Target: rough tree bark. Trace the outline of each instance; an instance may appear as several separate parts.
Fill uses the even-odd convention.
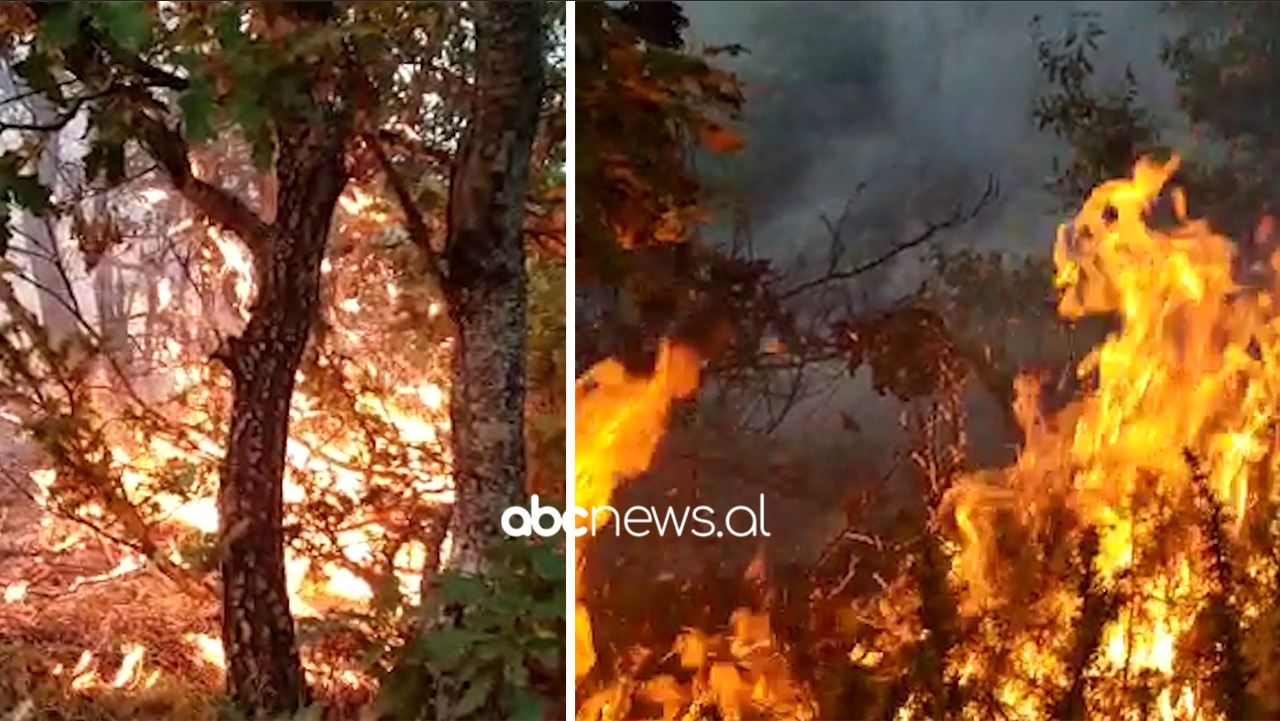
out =
[[[346,153],[353,129],[351,68],[313,65],[291,67],[297,79],[310,78],[312,107],[273,116],[276,139],[274,170],[279,184],[275,220],[267,222],[233,192],[194,176],[190,148],[176,127],[170,110],[138,92],[112,94],[111,114],[127,114],[127,128],[187,202],[213,223],[238,236],[249,249],[255,270],[256,290],[247,325],[239,336],[227,339],[216,355],[232,376],[232,413],[218,491],[220,568],[223,587],[222,624],[229,698],[243,716],[280,717],[304,705],[307,696],[287,594],[283,525],[283,480],[290,405],[298,365],[319,311],[320,270],[334,209],[348,178]],[[60,50],[69,70],[91,89],[111,88],[121,75],[142,74],[151,83],[182,91],[186,82],[133,56],[90,23],[81,23],[75,40]],[[333,3],[274,3],[268,11],[292,14],[292,25],[323,20],[333,11]],[[44,21],[57,3],[28,3],[36,19]]]
[[[227,652],[229,688],[238,707],[276,714],[291,711],[307,701],[287,594],[283,530],[283,481],[290,406],[297,369],[318,313],[321,269],[334,207],[346,181],[344,137],[330,129],[311,127],[280,134],[281,147],[276,166],[279,180],[279,215],[269,234],[265,262],[257,274],[258,290],[243,334],[229,340],[221,357],[233,377],[233,409],[218,497],[222,551],[220,567],[223,589],[222,635]]]
[[[450,522],[452,545],[447,566],[463,573],[482,573],[486,567],[486,549],[501,534],[500,519],[503,510],[524,500],[525,460],[523,419],[526,331],[525,253],[522,226],[532,150],[545,83],[545,2],[476,3],[475,98],[471,117],[454,162],[448,208],[448,233],[444,256],[448,272],[443,287],[456,334],[453,349],[451,412],[454,475],[457,498]]]
[[[145,144],[183,196],[217,224],[239,235],[253,257],[257,290],[242,334],[227,339],[216,355],[232,375],[232,413],[218,490],[220,569],[222,587],[222,637],[227,663],[227,692],[236,708],[250,717],[276,717],[296,710],[308,702],[287,592],[283,527],[283,481],[290,406],[297,369],[318,313],[322,264],[334,209],[347,180],[346,149],[351,127],[348,115],[334,114],[324,122],[278,122],[275,170],[278,185],[275,220],[269,224],[235,196],[192,176],[187,148],[179,137],[156,120],[140,118]]]

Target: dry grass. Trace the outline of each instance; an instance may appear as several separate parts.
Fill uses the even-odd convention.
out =
[[[143,576],[133,579],[116,579],[98,586],[51,599],[36,598],[0,605],[0,709],[14,709],[29,700],[33,719],[211,719],[220,695],[221,674],[218,668],[199,659],[193,646],[183,640],[186,633],[209,633],[212,625],[206,613],[193,614],[190,608],[180,609],[182,598],[163,588],[164,581]],[[133,645],[145,650],[131,673],[125,666],[126,656]]]
[[[154,570],[135,570],[112,576],[124,555],[77,524],[48,517],[26,497],[0,482],[0,719],[104,721],[201,720],[217,718],[222,705],[222,668],[203,656],[193,637],[217,638],[219,610],[215,599],[191,597]],[[370,704],[375,687],[372,680],[351,681],[358,671],[359,640],[340,632],[302,650],[313,670],[309,675],[313,690],[328,718],[356,718]],[[127,653],[136,646],[144,652],[131,674],[121,672]]]
[[[213,718],[220,699],[221,671],[201,658],[188,636],[216,633],[218,611],[212,602],[193,599],[177,590],[171,582],[151,571],[134,571],[114,577],[95,579],[117,567],[123,555],[117,549],[93,538],[78,524],[50,518],[17,489],[0,485],[0,713],[50,720],[199,719]],[[121,672],[127,653],[136,646],[144,651],[131,673]]]
[[[23,709],[28,713],[24,718],[54,721],[128,721],[158,719],[179,719],[197,721],[215,718],[220,699],[216,683],[210,684],[205,673],[190,678],[177,673],[162,673],[151,686],[140,688],[101,686],[86,689],[72,689],[69,677],[51,675],[51,667],[62,661],[67,669],[74,665],[79,654],[73,646],[56,647],[48,643],[6,640],[0,642],[0,707],[13,718],[23,718]],[[114,659],[104,654],[100,664],[109,668],[121,660],[117,653]]]

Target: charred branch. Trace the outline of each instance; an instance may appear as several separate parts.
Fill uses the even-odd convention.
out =
[[[1066,659],[1068,685],[1050,707],[1050,718],[1086,721],[1089,715],[1086,703],[1087,673],[1103,643],[1105,629],[1115,619],[1123,604],[1118,595],[1103,586],[1095,566],[1099,551],[1099,539],[1096,529],[1085,529],[1079,548],[1080,578],[1077,593],[1082,600],[1082,606],[1073,641]]]
[[[1229,718],[1253,718],[1252,701],[1248,689],[1251,672],[1244,657],[1239,614],[1233,603],[1236,585],[1227,530],[1226,512],[1213,492],[1197,457],[1190,449],[1184,449],[1183,456],[1191,475],[1192,486],[1199,509],[1199,526],[1203,541],[1202,553],[1209,572],[1209,579],[1212,584],[1206,615],[1206,620],[1213,638],[1210,651],[1213,683],[1220,711]]]
[[[928,244],[944,231],[956,228],[974,219],[992,202],[998,197],[999,187],[994,177],[988,177],[984,191],[969,209],[958,205],[946,219],[929,223],[925,228],[910,239],[898,244],[869,260],[844,268],[838,267],[839,256],[833,254],[831,267],[819,277],[777,292],[778,301],[786,301],[813,291],[825,285],[853,279],[864,275],[893,261],[903,254]]]

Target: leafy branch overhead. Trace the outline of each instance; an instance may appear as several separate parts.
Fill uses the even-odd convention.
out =
[[[689,224],[698,219],[702,188],[689,163],[696,148],[733,153],[743,142],[732,126],[744,99],[736,77],[713,64],[716,53],[739,52],[740,48],[711,49],[701,53],[684,48],[681,33],[687,23],[677,3],[629,3],[614,9],[600,1],[578,4],[576,49],[578,129],[576,167],[578,178],[577,254],[580,274],[617,279],[626,250],[656,243],[685,240]]]
[[[244,201],[193,172],[191,144],[209,141],[223,124],[234,124],[252,145],[257,159],[264,164],[271,160],[273,124],[295,122],[319,112],[300,68],[320,63],[320,56],[306,53],[306,33],[290,38],[288,15],[264,12],[259,15],[268,32],[254,38],[241,26],[242,8],[226,3],[214,3],[197,13],[164,14],[158,5],[147,3],[28,3],[24,23],[6,28],[9,43],[32,38],[26,57],[13,69],[30,91],[52,105],[55,121],[34,130],[56,132],[83,112],[87,113],[89,148],[84,160],[87,177],[113,186],[126,180],[131,148],[141,148],[165,170],[174,186],[210,220],[239,235],[257,257],[268,253],[271,228]],[[28,168],[35,160],[22,150],[11,152],[17,165]],[[23,129],[31,126],[5,126],[9,129]]]
[[[22,46],[24,57],[12,67],[30,94],[53,106],[52,123],[9,122],[0,124],[0,130],[51,133],[86,115],[88,149],[84,159],[87,177],[112,187],[129,179],[139,164],[138,149],[159,164],[182,194],[213,222],[237,234],[259,258],[269,252],[272,223],[252,211],[253,199],[240,197],[200,174],[191,164],[196,150],[230,130],[244,139],[259,167],[269,168],[277,152],[277,138],[325,116],[324,105],[334,105],[340,113],[329,121],[350,124],[366,150],[353,153],[357,175],[383,175],[404,213],[406,233],[442,273],[438,259],[442,233],[433,217],[443,214],[443,190],[451,163],[448,148],[457,140],[465,119],[455,108],[471,94],[470,82],[459,69],[423,67],[414,73],[393,73],[397,66],[439,54],[441,49],[466,50],[460,33],[447,27],[461,9],[430,4],[296,3],[141,3],[7,3],[0,24],[7,47]],[[4,154],[0,190],[14,205],[39,212],[53,208],[32,169],[40,152],[38,145],[31,144]],[[548,235],[537,222],[563,207],[563,198],[532,198],[530,236],[540,241]],[[550,130],[563,126],[563,98],[544,112]],[[541,148],[544,156],[562,152],[563,140]],[[412,31],[423,26],[448,30],[428,35]],[[433,94],[441,99],[435,105],[423,99]]]

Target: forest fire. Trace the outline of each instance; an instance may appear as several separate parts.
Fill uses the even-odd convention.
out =
[[[590,510],[608,506],[617,483],[646,470],[663,434],[672,402],[690,396],[698,389],[700,359],[689,349],[668,341],[660,347],[653,377],[633,377],[618,361],[606,360],[593,367],[577,382],[575,484],[577,505]],[[589,672],[594,663],[589,616],[584,606],[579,602],[576,617],[576,673],[580,677]],[[602,512],[587,522],[602,525],[610,520]],[[584,575],[580,572],[574,578],[580,590]]]
[[[134,2],[63,5],[13,3],[0,10],[0,197],[0,512],[0,714],[17,718],[543,718],[564,705],[564,545],[514,540],[492,521],[528,495],[563,498],[566,171],[567,31],[572,6],[562,3],[302,5],[239,2],[214,5]]]
[[[1148,218],[1178,163],[1139,162],[1131,179],[1099,186],[1055,246],[1063,317],[1116,314],[1121,327],[1082,362],[1078,375],[1094,380],[1092,391],[1051,420],[1019,413],[1027,441],[1015,465],[1001,474],[998,486],[970,478],[952,489],[956,524],[961,533],[954,567],[965,612],[978,615],[1014,601],[1009,570],[1025,562],[1009,563],[1004,513],[1024,532],[1039,533],[1063,511],[1093,545],[1085,572],[1095,586],[1078,609],[1073,593],[1045,597],[1027,612],[1061,622],[1088,617],[1090,599],[1105,597],[1115,606],[1096,640],[1094,668],[1073,670],[1062,665],[1062,650],[1081,640],[1062,635],[1047,655],[1028,625],[1013,645],[1041,646],[1026,674],[1041,684],[1067,684],[1086,671],[1099,693],[1112,678],[1144,677],[1162,719],[1236,717],[1245,690],[1223,676],[1242,673],[1241,626],[1255,622],[1261,610],[1247,600],[1274,578],[1273,562],[1259,552],[1231,559],[1248,546],[1245,524],[1273,523],[1266,509],[1272,494],[1276,360],[1275,288],[1240,288],[1233,277],[1233,244],[1200,221],[1186,219],[1186,201],[1176,189],[1172,197],[1177,226],[1162,230],[1148,225]],[[1000,688],[1004,703],[1026,718],[1051,716],[1055,711],[1038,703],[1035,688],[1013,681]],[[1200,665],[1213,669],[1206,678],[1195,673],[1196,653],[1220,656]],[[1060,559],[1024,559],[1048,575]],[[1107,699],[1086,698],[1090,706],[1106,708]],[[1108,714],[1118,718],[1130,716],[1122,705]]]
[[[1234,275],[1235,246],[1202,221],[1189,219],[1182,192],[1167,186],[1179,163],[1141,160],[1130,178],[1099,185],[1054,245],[1060,316],[1113,315],[1118,327],[1076,369],[1087,390],[1063,410],[1046,416],[1038,411],[1034,378],[1021,377],[1014,409],[1026,438],[1012,467],[930,481],[946,490],[932,525],[943,558],[941,601],[918,588],[919,568],[886,587],[844,644],[853,665],[894,688],[886,709],[897,718],[1157,718],[1167,721],[1258,717],[1254,706],[1267,692],[1279,571],[1271,549],[1275,531],[1276,409],[1280,407],[1280,326],[1275,305],[1280,284],[1244,288]],[[579,702],[579,718],[630,718],[633,699],[659,705],[665,718],[700,718],[708,705],[719,707],[723,718],[806,718],[814,714],[803,684],[792,681],[782,655],[738,653],[746,642],[768,647],[768,617],[743,607],[723,640],[692,630],[676,644],[684,677],[616,678]],[[605,422],[585,426],[579,414],[578,496],[603,504],[616,480],[645,470],[657,439],[640,433],[641,457],[623,457],[610,467],[594,460],[608,445]],[[647,395],[664,384],[661,363],[649,387],[632,380],[631,400],[610,399],[614,412],[648,413],[650,429],[665,417]],[[938,664],[925,673],[911,659],[936,652]],[[593,667],[590,647],[579,650],[579,675]],[[708,648],[725,645],[724,663],[708,662]],[[586,611],[580,610],[579,639],[589,639]],[[669,386],[668,398],[689,395],[689,386]],[[1164,203],[1172,205],[1172,222],[1158,221]],[[905,687],[903,679],[922,672],[927,679]]]
[[[577,505],[590,510],[607,507],[618,484],[647,470],[664,432],[673,401],[691,397],[698,390],[701,360],[693,350],[666,339],[660,346],[652,377],[634,377],[617,361],[608,359],[591,368],[577,383],[575,486]],[[624,680],[591,696],[579,705],[578,718],[627,718],[632,695],[662,707],[665,718],[679,718],[686,708],[709,704],[719,708],[730,718],[741,718],[742,710],[754,707],[772,709],[796,718],[812,718],[804,688],[793,682],[773,640],[768,616],[743,608],[733,615],[731,636],[722,640],[691,629],[676,644],[681,666],[694,676],[686,687],[669,675],[646,680]],[[583,585],[589,582],[581,568],[575,576],[577,592],[575,672],[580,680],[595,666],[590,615],[582,599]],[[594,512],[588,522],[602,526],[613,519]],[[586,543],[578,544],[585,553]]]
[[[428,358],[429,378],[413,363],[396,356],[361,360],[360,348],[384,345],[386,311],[400,298],[394,278],[381,268],[385,283],[348,282],[353,257],[324,268],[336,296],[328,340],[315,362],[304,368],[292,404],[285,484],[286,523],[292,530],[286,558],[290,605],[296,618],[320,620],[334,613],[364,615],[379,609],[403,609],[419,603],[428,553],[420,536],[421,516],[453,501],[446,445],[448,428],[444,371]],[[40,548],[69,551],[103,545],[113,566],[100,573],[75,578],[65,589],[68,594],[85,585],[129,577],[154,567],[186,587],[195,616],[213,612],[206,575],[216,564],[217,503],[215,499],[229,385],[224,373],[208,360],[206,339],[210,320],[222,334],[243,322],[254,294],[252,262],[241,244],[209,227],[198,227],[189,217],[178,220],[171,231],[207,239],[196,277],[208,288],[224,288],[229,313],[210,312],[208,295],[167,281],[155,307],[139,309],[138,315],[162,316],[173,331],[121,393],[118,382],[106,382],[88,393],[102,419],[98,431],[106,449],[96,478],[74,478],[51,467],[28,472],[34,498],[48,512],[39,520]],[[57,668],[54,676],[68,677],[71,689],[84,691],[145,673],[147,646],[134,643],[124,651],[115,677],[100,669],[100,655],[86,651],[75,671]],[[341,202],[343,231],[358,235],[386,220],[371,199],[352,189]],[[194,660],[219,673],[225,663],[217,634],[191,633],[178,641]],[[310,657],[308,671],[352,688],[369,688],[370,681],[352,667],[330,667],[333,662]],[[27,578],[0,584],[4,605],[33,603]],[[120,543],[104,540],[90,528],[118,529]],[[158,204],[168,201],[167,194],[151,190],[143,199]],[[98,487],[97,492],[76,490],[84,482]],[[111,421],[142,418],[137,424]],[[332,379],[307,378],[328,373]]]

